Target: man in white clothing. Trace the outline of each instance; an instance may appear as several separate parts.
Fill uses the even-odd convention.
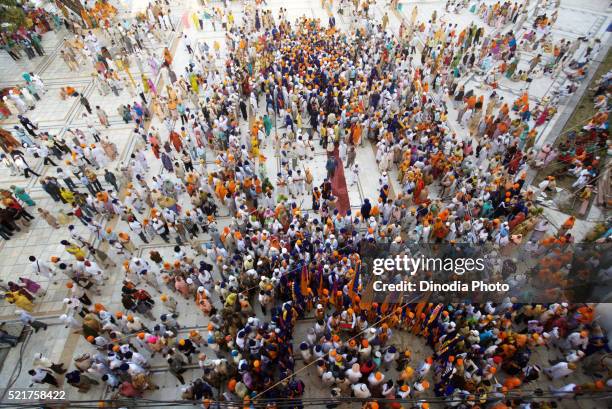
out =
[[[32,268],[35,274],[41,275],[49,279],[55,279],[55,273],[52,267],[47,263],[43,261],[39,260],[34,256],[30,256],[29,261],[31,262]]]

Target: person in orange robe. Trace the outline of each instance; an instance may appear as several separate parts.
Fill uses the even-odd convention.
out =
[[[167,66],[170,66],[172,64],[173,60],[173,58],[168,48],[166,47],[163,52],[165,64],[166,62]]]

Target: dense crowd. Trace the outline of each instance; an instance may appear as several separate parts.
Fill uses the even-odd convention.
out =
[[[390,29],[388,13],[378,22],[369,13],[370,2],[322,2],[330,12],[328,22],[303,17],[291,23],[282,7],[277,18],[257,2],[246,2],[244,15],[239,23],[228,8],[204,8],[181,23],[201,31],[207,23],[226,28],[224,69],[215,66],[222,44],[193,43],[186,33],[182,39],[190,64],[178,67],[169,48],[152,53],[143,42],[161,44],[165,32],[175,29],[165,5],[152,3],[133,25],[107,26],[102,37],[90,30],[72,39],[61,55],[71,71],[89,63],[100,95],[127,88],[134,100],[117,108],[122,120],[134,126],[132,137],[139,142],[116,174],[107,166],[118,157],[117,148],[103,133],[110,125],[108,112],[71,87],[62,88],[62,97],[80,99],[87,128],[66,130],[61,138],[41,131],[26,115],[29,107],[26,96],[12,93],[5,102],[10,112],[19,112],[20,125],[2,135],[3,162],[13,171],[38,176],[25,159],[29,153],[57,169],[38,180],[47,194],[68,209],[57,216],[40,207],[36,211],[53,228],[67,227],[68,237],[60,241],[66,252],[45,260],[30,256],[33,271],[51,281],[68,279],[62,322],[91,344],[90,352],[75,357],[71,371],[39,354],[33,363],[32,382],[59,386],[58,374],[84,394],[94,385],[105,384],[116,396],[140,397],[157,388],[151,359],[161,354],[170,373],[183,385],[179,398],[200,401],[209,408],[218,400],[301,407],[309,395],[301,373],[315,371],[330,391],[327,407],[339,406],[343,397],[356,397],[366,406],[426,408],[435,400],[448,407],[553,408],[557,398],[593,396],[610,388],[607,335],[596,319],[596,305],[565,302],[525,304],[506,297],[501,302],[445,303],[386,298],[374,301],[363,265],[364,249],[375,245],[403,246],[410,243],[495,244],[501,253],[514,254],[519,246],[529,245],[534,256],[543,248],[566,256],[541,257],[536,277],[526,277],[523,271],[494,271],[517,284],[576,282],[565,265],[576,217],[570,215],[562,226],[551,226],[541,214],[536,198],[557,193],[554,175],[533,187],[526,182],[529,166],[543,168],[555,161],[576,177],[575,188],[588,189],[601,171],[600,151],[607,146],[608,76],[598,86],[595,117],[559,145],[534,149],[536,136],[555,113],[563,92],[573,92],[599,44],[594,40],[583,48],[578,40],[553,43],[549,34],[557,13],[536,15],[533,26],[525,29],[527,5],[509,4],[482,5],[472,10],[483,22],[462,28],[433,14],[428,22],[417,22],[417,7],[396,33]],[[7,240],[34,218],[25,208],[37,205],[22,188],[13,186],[2,194],[0,235]],[[356,151],[364,145],[372,145],[380,176],[376,196],[364,199],[358,210],[349,208],[346,186],[357,183],[361,171]],[[526,84],[533,75],[559,75],[569,78],[557,96],[535,103],[526,91],[509,101],[498,88],[501,77]],[[38,330],[47,326],[30,315],[42,290],[37,282],[22,278],[7,285],[5,299],[19,307],[22,322]],[[112,275],[122,276],[121,308],[109,308],[96,299]],[[199,329],[182,329],[180,298],[199,309],[208,325]],[[129,74],[129,54],[136,52],[138,61],[165,80],[163,89],[144,73],[136,82]],[[326,177],[316,181],[308,164],[318,149],[326,151]],[[152,248],[147,255],[138,252],[139,243],[157,242],[158,238],[175,246],[169,257]],[[270,144],[279,160],[278,174],[269,176],[263,151]],[[542,389],[539,379],[564,379],[580,367],[584,375],[568,378],[564,385]],[[429,356],[415,359],[407,339],[426,344]],[[542,349],[558,350],[559,360],[547,364],[536,358]],[[46,87],[36,75],[24,72],[24,80],[42,94]],[[334,9],[351,19],[349,32],[336,27]],[[296,325],[314,317],[304,339],[296,336]],[[480,75],[486,88],[470,88],[466,75]],[[531,50],[535,56],[522,69],[518,50]],[[92,235],[83,238],[72,223],[76,217]],[[190,382],[184,375],[197,362],[201,372]],[[446,11],[460,12],[465,2],[448,2]],[[120,44],[126,51],[110,55],[110,44]],[[2,342],[17,343],[6,334]],[[150,125],[155,116],[163,125]]]

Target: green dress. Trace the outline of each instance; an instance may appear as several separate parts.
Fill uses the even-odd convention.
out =
[[[272,123],[268,115],[266,113],[263,118],[263,122],[266,134],[268,136],[270,135],[272,127]]]
[[[510,64],[507,69],[505,74],[506,78],[511,79],[517,67],[518,63],[518,59],[516,57]]]
[[[28,206],[33,206],[36,204],[35,203],[30,196],[26,193],[24,189],[20,187],[14,187],[13,190],[14,195]]]

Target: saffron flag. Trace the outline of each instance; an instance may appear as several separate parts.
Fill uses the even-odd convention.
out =
[[[348,288],[349,294],[351,298],[352,299],[353,299],[355,294],[358,292],[359,286],[360,275],[361,263],[358,263],[355,269],[355,271],[351,280],[349,283]]]
[[[360,301],[360,308],[364,310],[366,310],[371,309],[373,301],[374,295],[374,290],[373,286],[374,280],[372,279],[367,285],[364,291]]]
[[[384,315],[390,308],[390,306],[398,304],[401,302],[403,296],[403,292],[402,292],[393,291],[388,294],[383,303],[381,307],[381,311]]]
[[[321,271],[318,271],[317,273],[317,277],[319,281],[318,294],[317,292],[318,297],[321,297],[323,295],[324,285],[324,279],[323,275]]]
[[[443,304],[438,304],[432,312],[427,323],[427,327],[428,326],[436,319],[443,307]]]
[[[303,296],[306,296],[308,293],[309,283],[310,285],[308,271],[306,266],[305,263],[302,267],[300,285],[300,289]]]
[[[361,269],[361,264],[360,262],[357,266],[353,280],[352,290],[354,293],[358,292],[359,286],[360,275]]]

